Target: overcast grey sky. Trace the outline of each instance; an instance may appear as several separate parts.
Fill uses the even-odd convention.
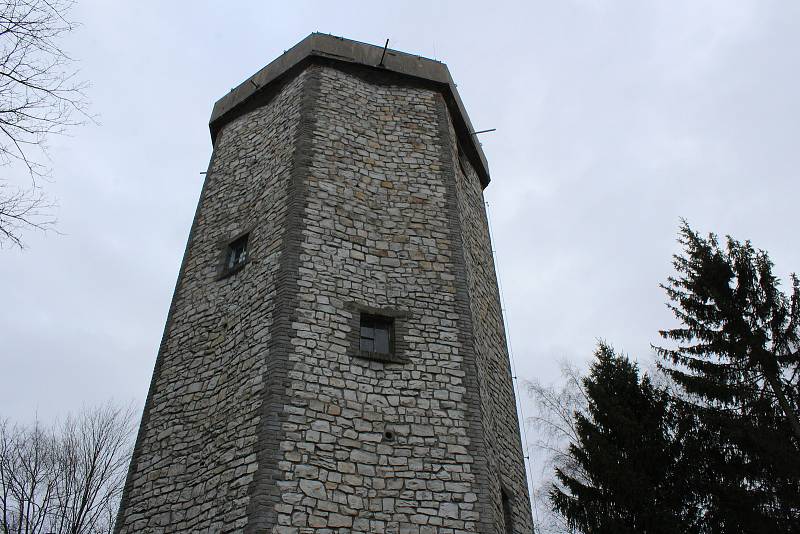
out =
[[[800,253],[796,247],[800,117],[800,7],[793,1],[652,1],[404,2],[115,2],[81,0],[74,15],[83,25],[65,44],[92,85],[90,96],[102,124],[75,129],[70,137],[51,139],[55,181],[47,187],[58,200],[59,234],[27,234],[28,250],[0,249],[0,414],[20,420],[51,417],[110,398],[143,403],[211,146],[206,123],[215,100],[314,30],[378,44],[390,37],[390,47],[447,62],[476,129],[498,128],[481,136],[493,178],[487,194],[519,377],[555,380],[560,358],[586,362],[599,337],[645,361],[659,329],[672,324],[658,285],[669,273],[680,216],[699,229],[747,238],[770,252],[782,276],[800,267]],[[20,171],[5,167],[5,177],[20,178]]]

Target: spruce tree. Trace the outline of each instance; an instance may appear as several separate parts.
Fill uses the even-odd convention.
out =
[[[560,484],[554,485],[550,497],[554,508],[566,518],[569,526],[579,532],[592,533],[662,533],[697,532],[694,494],[685,488],[692,474],[681,461],[683,450],[680,427],[675,425],[670,408],[670,399],[666,392],[654,386],[647,376],[641,377],[637,366],[624,356],[616,355],[608,345],[599,344],[589,375],[582,382],[589,402],[587,413],[575,413],[578,442],[570,444],[568,452],[582,474],[579,479],[560,469],[556,469],[556,476]]]
[[[658,348],[667,372],[684,391],[682,406],[696,423],[692,440],[702,468],[696,479],[700,483],[694,488],[707,495],[705,520],[710,532],[800,532],[800,526],[800,335],[800,284],[793,274],[789,296],[782,292],[767,253],[753,248],[750,242],[741,243],[729,237],[723,247],[715,235],[701,237],[683,222],[679,240],[684,250],[673,259],[677,273],[663,286],[670,300],[669,306],[682,325],[660,333],[672,346]]]

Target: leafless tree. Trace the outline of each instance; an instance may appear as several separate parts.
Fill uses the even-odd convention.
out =
[[[41,190],[39,179],[50,176],[50,168],[47,162],[47,140],[53,134],[64,134],[69,127],[79,124],[88,117],[86,113],[88,104],[85,94],[86,84],[78,79],[75,61],[67,55],[60,43],[62,37],[76,27],[68,18],[75,0],[0,0],[0,166],[20,166],[26,170],[30,184],[26,186],[19,184],[10,186],[7,179],[0,178],[0,244],[7,243],[22,247],[22,232],[27,229],[46,229],[52,227],[51,204]]]
[[[2,526],[4,534],[17,533],[28,534],[42,532],[47,522],[48,507],[53,495],[54,486],[53,459],[54,448],[51,435],[40,426],[38,422],[31,427],[12,426],[4,420],[0,425],[0,505],[2,509]]]
[[[99,408],[86,410],[48,429],[37,422],[28,427],[0,422],[0,531],[4,534],[107,534],[112,532],[115,515],[121,494],[132,445],[133,423],[132,410],[108,404]]]
[[[534,415],[526,421],[534,430],[534,437],[529,446],[534,466],[533,476],[538,478],[532,493],[532,501],[536,531],[545,534],[564,534],[574,532],[567,524],[563,516],[553,511],[549,496],[551,490],[558,482],[554,475],[555,467],[579,479],[582,475],[581,468],[568,453],[569,444],[579,442],[575,424],[575,412],[586,413],[588,401],[583,388],[580,370],[567,362],[561,362],[561,381],[556,384],[543,384],[537,380],[531,381],[526,384],[534,405]]]

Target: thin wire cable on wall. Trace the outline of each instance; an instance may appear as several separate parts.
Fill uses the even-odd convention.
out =
[[[529,494],[533,495],[533,478],[527,433],[527,425],[520,393],[519,382],[515,357],[512,344],[511,332],[508,319],[508,312],[500,275],[500,264],[497,249],[495,245],[494,236],[492,226],[489,202],[485,202],[487,217],[487,222],[495,269],[496,276],[500,298],[501,310],[510,360],[514,391],[517,411],[522,433],[523,447],[523,453],[526,471],[526,477]]]

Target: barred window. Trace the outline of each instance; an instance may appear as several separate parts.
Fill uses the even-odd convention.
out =
[[[247,260],[248,252],[248,240],[249,234],[244,234],[228,244],[223,259],[223,263],[220,276],[224,277],[232,274],[243,268]]]

